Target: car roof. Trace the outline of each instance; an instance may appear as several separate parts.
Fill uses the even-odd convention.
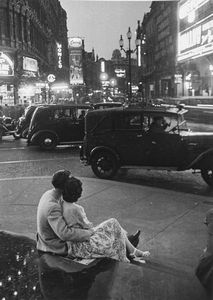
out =
[[[124,112],[138,112],[138,111],[150,114],[160,115],[167,116],[173,116],[181,115],[187,112],[188,111],[181,106],[163,105],[159,105],[161,106],[147,106],[143,107],[139,106],[117,107],[108,108],[105,110],[94,110],[89,112],[89,114],[93,114],[91,115],[97,114],[101,115],[115,113],[123,111]]]
[[[91,105],[79,104],[46,104],[38,106],[39,109],[46,108],[44,109],[49,108],[55,108],[53,109],[62,108],[72,108],[70,107],[74,108],[73,107],[85,109],[89,109],[92,108]]]
[[[93,104],[94,107],[99,106],[111,106],[109,105],[121,106],[122,104],[122,102],[115,101],[117,102],[100,102]]]

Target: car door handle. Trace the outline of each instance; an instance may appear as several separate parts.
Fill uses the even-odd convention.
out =
[[[141,138],[143,135],[142,134],[138,134],[137,137]]]

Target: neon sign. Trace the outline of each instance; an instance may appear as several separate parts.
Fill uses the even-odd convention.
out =
[[[29,57],[23,57],[23,69],[29,71],[33,72],[37,72],[38,70],[38,64],[37,60]]]
[[[118,77],[125,78],[126,72],[125,70],[121,69],[115,69],[116,76]]]
[[[7,55],[2,52],[0,52],[0,76],[13,76],[14,74],[14,65],[12,61]]]
[[[58,43],[57,44],[57,49],[58,63],[58,68],[61,69],[62,67],[62,44]]]
[[[194,21],[195,15],[195,11],[209,1],[210,0],[189,0],[184,3],[184,4],[179,6],[179,17],[180,19],[184,19],[184,18],[188,17],[188,21],[190,22]]]
[[[69,47],[74,48],[82,48],[83,45],[82,40],[83,39],[76,37],[72,37],[74,38],[69,38]]]
[[[189,29],[179,33],[178,48],[178,53],[179,53],[178,57],[178,61],[184,60],[185,59],[201,57],[201,56],[209,54],[213,52],[213,14],[209,16],[210,17],[206,21],[194,26]]]

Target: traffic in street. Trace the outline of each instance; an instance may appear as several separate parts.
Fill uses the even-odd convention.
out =
[[[80,150],[78,146],[59,146],[55,149],[50,151],[42,151],[38,146],[28,147],[25,139],[15,140],[11,135],[2,139],[0,150],[0,179],[20,177],[41,176],[51,176],[57,169],[68,169],[72,171],[75,176],[91,178],[96,178],[90,166],[85,166],[81,163],[79,154]],[[132,169],[124,168],[120,169],[114,180],[116,181],[137,184],[143,186],[151,186],[171,190],[206,196],[207,200],[212,197],[213,192],[202,179],[199,173],[193,174],[191,170],[182,172],[151,170],[147,170],[139,167]]]

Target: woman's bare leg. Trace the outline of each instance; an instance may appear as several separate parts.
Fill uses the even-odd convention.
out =
[[[136,257],[146,257],[150,255],[150,252],[148,251],[142,251],[134,247],[130,242],[127,237],[126,235],[125,242],[126,242],[126,246],[127,250],[131,257],[131,254]]]

